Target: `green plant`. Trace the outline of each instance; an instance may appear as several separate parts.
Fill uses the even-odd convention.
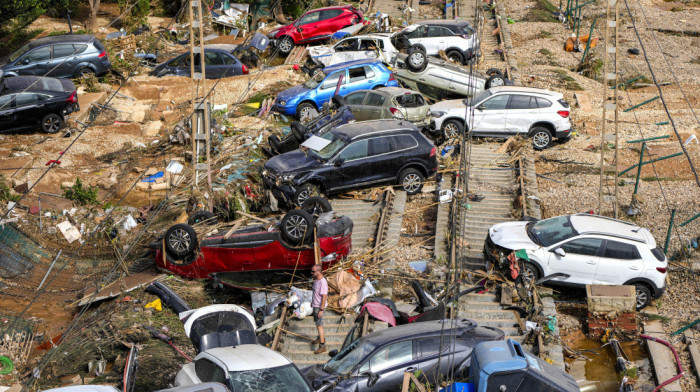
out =
[[[18,49],[23,45],[34,38],[38,35],[44,31],[44,29],[40,29],[30,30],[23,29],[14,33],[10,39],[3,46],[11,51]]]
[[[585,89],[577,82],[573,80],[573,78],[571,78],[571,80],[566,83],[565,87],[567,90],[580,91]],[[570,78],[571,77],[568,77],[566,78]]]
[[[539,34],[539,37],[542,38],[548,38],[552,36],[552,33],[549,32],[544,30],[541,30]]]
[[[97,200],[98,189],[95,187],[83,186],[82,182],[78,177],[73,186],[69,187],[65,187],[61,184],[61,188],[63,192],[63,197],[70,200],[79,205],[97,205],[101,203]]]
[[[9,184],[8,184],[4,175],[0,175],[0,200],[5,201],[17,201],[20,199],[20,195],[13,193],[13,190]]]
[[[538,50],[539,53],[544,55],[547,56],[551,56],[552,54],[553,53],[549,50],[545,48],[543,48]]]
[[[136,3],[130,11],[126,13],[122,19],[123,27],[128,31],[132,30],[147,22],[146,18],[150,11],[150,4],[149,0],[136,0]],[[129,0],[118,0],[119,8],[120,12],[123,13],[134,4]]]
[[[547,0],[535,0],[535,4],[530,10],[526,16],[525,20],[535,22],[559,22],[553,15],[553,13],[558,12],[558,8],[551,3]]]

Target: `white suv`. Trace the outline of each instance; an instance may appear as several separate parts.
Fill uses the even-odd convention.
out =
[[[461,20],[424,20],[416,24],[410,25],[391,36],[391,40],[397,49],[408,49],[408,45],[422,48],[428,56],[439,56],[439,51],[444,51],[449,59],[458,63],[463,64],[478,57],[480,52],[480,43],[471,24],[467,21]],[[407,38],[408,43],[404,42]]]
[[[564,275],[548,280],[549,284],[584,286],[588,284],[621,285],[635,285],[637,310],[647,306],[653,298],[659,298],[665,290],[667,263],[664,253],[657,245],[649,230],[630,223],[606,217],[584,213],[556,217],[539,221],[526,221],[499,223],[491,227],[484,245],[484,253],[486,260],[504,270],[509,267],[508,255],[513,252],[522,263],[522,273],[526,280],[535,280],[558,273]]]
[[[476,136],[504,137],[520,134],[532,137],[534,148],[540,150],[551,145],[553,137],[564,141],[570,139],[572,128],[570,117],[570,106],[563,98],[562,94],[542,89],[512,86],[491,87],[475,95],[471,106],[467,107],[467,100],[448,100],[431,105],[431,129],[435,131],[440,130],[448,138],[460,135],[471,125],[471,130]],[[471,118],[473,113],[473,123]]]

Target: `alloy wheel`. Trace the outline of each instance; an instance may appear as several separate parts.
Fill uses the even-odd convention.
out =
[[[415,192],[420,188],[421,184],[421,180],[420,176],[414,173],[412,173],[403,178],[403,187],[405,191],[411,193],[411,192]]]
[[[500,78],[494,78],[491,82],[491,87],[495,87],[504,86],[505,82],[504,79],[499,77]]]
[[[647,294],[644,290],[636,289],[636,304],[637,308],[640,308],[646,305],[649,300]]]
[[[306,221],[303,217],[294,215],[286,223],[285,229],[290,236],[297,239],[303,238],[307,234],[308,226]]]
[[[522,274],[526,283],[533,282],[535,281],[536,276],[534,271],[529,266],[525,265],[523,268],[523,272]]]
[[[316,110],[310,107],[305,107],[301,109],[300,114],[300,120],[303,122],[311,120],[314,116],[314,113],[318,113]]]
[[[191,238],[188,232],[182,229],[178,229],[172,232],[168,240],[172,248],[179,252],[183,252],[189,249]]]
[[[458,137],[459,135],[459,130],[457,126],[453,123],[449,123],[444,126],[444,131],[446,139],[447,138],[451,138]]]
[[[54,133],[58,131],[60,127],[60,125],[61,119],[56,116],[50,116],[45,120],[43,128],[46,132],[50,133]]]
[[[418,52],[417,53],[413,53],[410,58],[410,61],[413,66],[417,68],[422,66],[422,65],[425,61],[425,59],[422,53]]]
[[[550,142],[550,136],[543,132],[539,132],[534,135],[533,136],[533,143],[536,147],[541,148],[545,148]]]
[[[292,50],[292,45],[291,40],[287,37],[285,37],[280,43],[280,49],[281,51],[286,53]]]

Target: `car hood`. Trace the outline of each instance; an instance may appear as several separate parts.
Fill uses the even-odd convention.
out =
[[[288,25],[282,26],[272,30],[269,34],[267,35],[272,37],[277,38],[281,36],[294,29],[294,25],[296,22],[296,20]]]
[[[430,106],[430,110],[434,112],[439,111],[443,111],[448,112],[458,110],[464,111],[466,106],[461,99],[456,99],[454,100],[447,100],[439,102]]]
[[[328,373],[325,371],[323,369],[324,364],[318,364],[302,369],[301,368],[301,373],[307,378],[312,385],[313,385],[314,380],[319,380],[323,383],[335,381],[338,377],[338,375]]]
[[[497,245],[507,249],[516,250],[522,249],[533,250],[541,247],[533,242],[528,235],[526,227],[529,222],[523,221],[518,222],[507,222],[494,225],[489,229],[489,235],[492,241]]]
[[[311,156],[306,154],[299,149],[270,158],[264,166],[268,170],[273,174],[278,175],[289,174],[293,174],[305,169],[310,169],[321,165],[323,164]]]
[[[290,88],[279,93],[277,97],[277,103],[298,97],[301,93],[302,94],[307,92],[311,90],[301,85],[300,85]]]
[[[333,54],[334,52],[333,47],[330,45],[320,45],[322,46],[308,47],[307,50],[311,58],[313,58],[323,56],[329,56]]]

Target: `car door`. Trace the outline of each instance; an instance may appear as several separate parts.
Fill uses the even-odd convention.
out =
[[[600,262],[596,274],[594,283],[619,285],[644,273],[644,264],[636,245],[610,240],[606,240],[604,249],[601,255]]]
[[[9,94],[0,96],[0,132],[6,132],[14,130],[17,125],[14,119],[13,100],[14,94]]]
[[[299,41],[304,42],[309,40],[318,35],[318,32],[320,25],[319,21],[321,20],[321,11],[310,11],[301,18],[296,28],[299,35]]]
[[[21,124],[26,124],[27,128],[31,124],[36,124],[45,115],[49,113],[49,111],[45,109],[45,102],[39,98],[39,94],[28,92],[23,92],[15,95],[15,108],[14,113],[15,121]]]
[[[375,384],[370,387],[362,383],[358,385],[360,391],[379,391],[398,390],[402,384],[404,371],[416,371],[416,364],[413,338],[388,345],[378,350],[360,367],[359,373],[368,372],[372,372],[378,378]]]
[[[448,36],[453,35],[449,30],[442,26],[428,26],[428,39],[430,50],[426,46],[426,51],[428,55],[438,55],[440,50],[443,50],[448,47]]]
[[[220,53],[223,60],[222,71],[222,77],[226,77],[241,74],[242,72],[242,68],[239,62],[233,55],[226,53]]]
[[[368,91],[359,91],[352,93],[348,94],[345,98],[346,105],[350,108],[356,121],[365,121],[367,118],[365,110],[364,101]]]
[[[422,45],[426,50],[427,54],[431,54],[429,53],[428,48],[430,45],[430,39],[428,36],[428,26],[424,25],[419,25],[415,30],[407,34],[406,35],[411,45]]]
[[[367,66],[356,66],[348,69],[348,84],[340,88],[348,93],[354,91],[362,89],[371,89],[373,80],[375,75],[373,70]]]
[[[519,94],[512,94],[507,107],[506,119],[505,132],[509,134],[527,134],[532,124],[538,120],[539,111],[536,97]]]
[[[348,62],[356,59],[356,56],[359,49],[359,40],[356,38],[347,38],[334,45],[333,50],[333,60],[328,64],[336,64],[344,62]]]
[[[474,119],[473,130],[476,134],[490,136],[501,136],[505,135],[504,131],[505,125],[505,119],[507,111],[507,105],[510,98],[509,94],[501,94],[492,96],[477,106],[474,111]]]
[[[223,60],[220,53],[216,51],[205,51],[205,62],[207,78],[214,79],[223,77],[225,69]]]
[[[201,358],[195,361],[195,373],[201,382],[216,382],[224,384],[227,384],[227,372],[221,367],[207,358]]]
[[[61,78],[66,77],[68,78],[73,76],[73,73],[76,69],[79,63],[79,58],[76,54],[76,50],[72,44],[57,44],[52,47],[53,52],[51,64],[51,71],[48,76]]]
[[[570,278],[556,281],[578,284],[589,284],[593,283],[600,260],[599,254],[604,240],[596,238],[577,238],[552,246],[549,250],[549,261],[547,270],[544,275],[548,275],[559,272],[569,274]],[[565,251],[565,256],[561,256],[555,252],[558,247]]]
[[[35,75],[42,76],[47,74],[51,69],[51,46],[46,46],[32,50],[26,54],[19,60],[15,69],[16,72],[21,75]]]
[[[368,166],[369,162],[368,155],[368,139],[353,142],[347,145],[336,157],[332,163],[335,167],[334,174],[334,183],[330,184],[333,190],[342,190],[364,186],[372,181],[368,179],[371,173],[368,173]]]
[[[366,120],[389,119],[394,117],[391,114],[387,105],[387,98],[383,95],[379,93],[370,91],[367,95],[363,108],[363,110],[365,113]]]
[[[373,182],[395,181],[399,170],[405,163],[406,157],[403,151],[397,151],[395,136],[391,135],[381,136],[369,139],[369,157],[368,171],[365,175]]]
[[[354,59],[359,59],[376,58],[380,56],[378,53],[384,49],[382,40],[378,39],[367,38],[359,39],[359,50],[355,53]],[[391,59],[387,58],[383,61],[388,61]]]
[[[316,35],[320,37],[329,36],[345,26],[339,25],[337,21],[332,20],[340,15],[344,11],[341,9],[328,9],[322,11],[319,19],[317,31]]]
[[[346,88],[348,79],[347,76],[347,70],[343,69],[335,72],[326,77],[322,83],[317,87],[316,102],[319,108],[326,102],[330,100],[335,93],[340,77],[343,76],[343,78],[339,92],[339,94],[343,95],[356,90],[350,90]]]

